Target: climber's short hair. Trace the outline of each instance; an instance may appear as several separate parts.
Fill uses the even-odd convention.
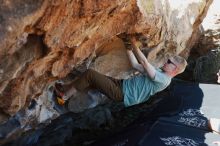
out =
[[[175,55],[171,57],[172,62],[176,65],[177,69],[177,72],[175,73],[179,74],[182,73],[185,69],[187,65],[187,60],[186,62],[185,58],[182,57],[177,55]]]

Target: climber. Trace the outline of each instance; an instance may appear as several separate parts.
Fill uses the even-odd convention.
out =
[[[187,63],[185,59],[179,56],[174,56],[170,57],[167,61],[162,67],[161,69],[157,69],[150,64],[147,59],[138,46],[138,42],[135,37],[131,37],[128,39],[131,44],[131,47],[127,47],[127,54],[130,62],[133,68],[140,72],[141,74],[132,77],[128,79],[121,80],[112,78],[99,73],[91,69],[89,69],[83,73],[80,77],[68,84],[62,85],[58,83],[55,84],[55,93],[65,102],[71,95],[75,94],[77,90],[82,91],[93,88],[98,90],[114,101],[123,101],[125,106],[130,106],[144,102],[148,100],[150,96],[166,88],[170,83],[172,78],[178,74],[182,73],[186,67]],[[136,59],[134,53],[138,54]]]

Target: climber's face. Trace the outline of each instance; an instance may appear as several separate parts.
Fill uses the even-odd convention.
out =
[[[218,80],[217,78],[217,83],[220,83],[220,69],[218,73],[217,72]]]
[[[175,61],[171,56],[171,59],[170,57],[164,65],[163,64],[162,70],[168,74],[172,76],[175,76],[177,71],[178,65],[177,67],[178,63],[176,62]]]

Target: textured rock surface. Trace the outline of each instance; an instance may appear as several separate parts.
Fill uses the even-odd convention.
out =
[[[84,70],[89,66],[91,61],[95,61],[90,65],[102,73],[121,78],[127,75],[124,71],[129,71],[130,67],[123,48],[119,47],[124,45],[119,42],[115,47],[108,47],[117,42],[117,35],[124,32],[130,34],[140,33],[145,42],[150,49],[145,48],[149,59],[152,63],[158,66],[162,63],[167,54],[179,54],[184,50],[188,50],[194,42],[188,40],[196,38],[191,34],[197,30],[199,25],[203,19],[212,0],[188,0],[184,1],[178,0],[173,1],[169,0],[110,0],[95,1],[91,0],[49,0],[45,1],[41,0],[37,1],[29,0],[1,0],[0,11],[0,42],[1,46],[0,55],[0,108],[6,113],[12,115],[20,109],[28,104],[31,98],[35,98],[39,96],[48,84],[54,80],[65,76],[74,68],[83,67]]]

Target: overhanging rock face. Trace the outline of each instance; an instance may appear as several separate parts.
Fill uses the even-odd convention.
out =
[[[212,0],[187,0],[183,1],[179,0],[106,0],[99,1],[87,0],[74,0],[70,1],[54,0],[40,1],[26,0],[2,0],[0,8],[0,42],[1,46],[0,53],[0,108],[6,113],[12,115],[27,104],[31,98],[38,97],[51,81],[66,76],[72,69],[84,64],[106,74],[120,78],[125,77],[130,68],[125,52],[123,44],[116,36],[122,33],[131,34],[138,34],[144,41],[149,49],[145,48],[149,59],[154,65],[159,66],[168,54],[178,54],[185,50],[189,50],[194,42],[189,40],[195,40],[196,36],[192,35],[198,28],[205,15]],[[94,63],[89,64],[90,60]]]

